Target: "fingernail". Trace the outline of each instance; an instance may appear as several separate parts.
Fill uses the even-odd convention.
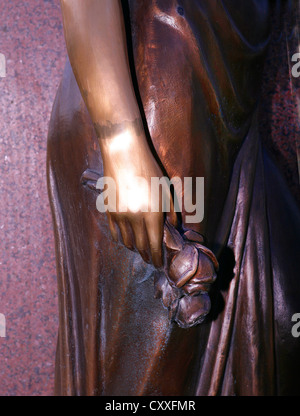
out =
[[[163,265],[162,259],[161,255],[157,254],[154,254],[153,257],[153,263],[156,268],[161,268]]]

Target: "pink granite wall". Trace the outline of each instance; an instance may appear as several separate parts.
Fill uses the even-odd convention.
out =
[[[5,55],[7,63],[7,77],[0,79],[0,286],[0,313],[6,316],[7,338],[0,338],[0,395],[51,395],[53,390],[55,349],[58,320],[57,312],[56,279],[53,234],[46,187],[46,138],[51,109],[63,67],[66,55],[58,0],[2,0],[0,6],[0,52]],[[298,195],[299,179],[296,160],[297,117],[295,94],[290,81],[287,57],[293,50],[293,41],[287,54],[286,43],[275,39],[268,61],[269,67],[265,77],[264,102],[265,110],[261,127],[265,143],[273,153],[289,183],[294,195]]]
[[[53,234],[46,187],[46,145],[47,131],[51,109],[65,61],[65,53],[59,4],[59,0],[15,0],[7,1],[1,0],[0,5],[0,53],[5,54],[7,69],[6,78],[0,78],[0,275],[0,312],[6,316],[7,338],[0,338],[0,395],[49,395],[53,390],[55,349],[58,320],[57,313],[56,278]]]

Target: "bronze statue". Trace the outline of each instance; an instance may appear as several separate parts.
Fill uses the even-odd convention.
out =
[[[263,148],[258,133],[258,108],[262,70],[270,35],[270,15],[273,2],[265,0],[129,0],[61,0],[65,34],[69,58],[53,109],[48,142],[48,182],[56,239],[60,321],[56,368],[56,395],[268,395],[299,394],[300,368],[299,341],[291,336],[291,317],[299,311],[300,297],[296,260],[299,250],[299,212],[276,168]],[[132,177],[140,177],[150,186],[151,178],[205,178],[205,216],[202,222],[189,223],[184,205],[181,214],[175,209],[176,201],[184,199],[184,193],[168,192],[171,208],[166,216],[161,208],[156,212],[142,212],[139,195],[143,195],[142,202],[148,204],[148,193],[137,185],[133,192],[136,211],[100,213],[96,208],[97,182],[100,177],[112,177],[117,184],[117,201],[122,203],[124,187]]]

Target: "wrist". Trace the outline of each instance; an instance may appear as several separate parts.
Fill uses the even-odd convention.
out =
[[[139,161],[144,160],[147,155],[149,155],[150,151],[144,131],[142,119],[138,118],[133,121],[123,121],[120,123],[114,123],[108,122],[104,125],[98,123],[94,124],[102,154],[102,158],[108,162],[115,161],[117,164],[126,165],[126,163],[135,164]]]
[[[95,122],[94,125],[98,139],[100,143],[113,140],[117,137],[125,134],[131,136],[133,139],[142,135],[144,135],[144,128],[143,123],[141,117],[136,118],[131,120],[123,120],[116,122],[112,122],[107,120],[104,122]]]

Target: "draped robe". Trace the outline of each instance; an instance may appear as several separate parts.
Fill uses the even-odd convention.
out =
[[[300,310],[300,284],[296,261],[299,250],[299,212],[281,176],[262,145],[258,130],[258,110],[261,74],[270,32],[270,3],[265,0],[250,0],[243,2],[236,0],[129,0],[126,21],[130,33],[138,95],[145,115],[145,127],[149,130],[154,150],[169,177],[205,177],[205,222],[193,228],[201,233],[206,227],[208,244],[219,258],[221,271],[212,293],[212,312],[203,324],[189,329],[182,329],[168,319],[168,312],[154,295],[153,282],[156,270],[142,261],[140,256],[112,240],[105,215],[96,210],[97,193],[80,179],[87,169],[99,176],[103,176],[101,153],[92,123],[68,62],[54,104],[48,138],[48,184],[55,231],[58,279],[59,317],[55,392],[59,395],[266,395],[299,394],[300,362],[299,341],[291,336],[291,317]]]

